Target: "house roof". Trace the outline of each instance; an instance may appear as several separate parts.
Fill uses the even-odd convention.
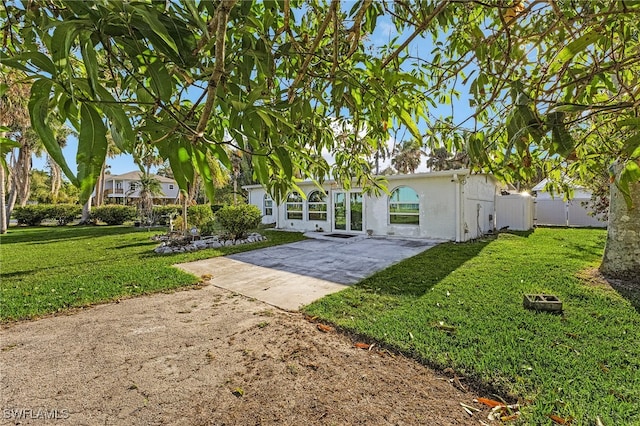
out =
[[[450,170],[432,172],[426,172],[407,174],[388,175],[384,176],[388,181],[402,180],[420,178],[432,178],[452,176],[456,175],[465,176],[471,175],[470,170],[468,169],[452,169]],[[264,186],[259,184],[252,185],[248,185],[241,187],[244,189],[256,189],[261,188]],[[477,174],[477,176],[487,176],[497,183],[497,179],[491,174]],[[314,183],[309,180],[300,182],[297,185],[312,184]],[[336,182],[333,180],[326,180],[325,184],[332,184]]]
[[[139,181],[143,173],[139,171],[133,171],[118,175],[106,175],[106,180],[122,180]],[[160,182],[165,183],[171,183],[175,184],[177,182],[173,179],[162,176],[151,174],[150,176],[156,179]]]

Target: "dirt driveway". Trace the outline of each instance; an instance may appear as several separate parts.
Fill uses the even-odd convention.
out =
[[[475,394],[457,389],[450,381],[409,359],[376,349],[369,351],[354,347],[354,341],[336,332],[322,332],[300,314],[284,312],[264,303],[209,285],[199,289],[147,296],[94,307],[67,315],[11,324],[0,331],[0,423],[5,424],[134,425],[322,425],[369,424],[478,425],[487,418],[487,410],[469,416],[459,402],[483,408],[472,402]]]

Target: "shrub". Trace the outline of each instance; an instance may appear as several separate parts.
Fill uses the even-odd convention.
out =
[[[43,220],[47,218],[48,212],[48,205],[26,205],[28,206],[14,208],[13,212],[13,216],[17,221],[19,225],[37,226],[40,225]]]
[[[200,230],[201,235],[213,235],[217,233],[220,229],[220,227],[217,221],[216,220],[212,220],[202,225],[202,226]]]
[[[187,216],[187,223],[189,227],[196,226],[194,227],[201,228],[205,224],[210,221],[214,218],[212,210],[210,205],[206,204],[207,205],[194,205],[188,207]]]
[[[78,205],[70,204],[56,204],[47,206],[47,218],[52,219],[57,221],[58,225],[63,226],[74,220],[77,216],[81,215],[82,211],[82,207]]]
[[[229,235],[234,240],[240,239],[245,237],[249,230],[254,229],[260,224],[262,215],[260,209],[253,205],[247,204],[249,205],[227,206],[216,212],[216,217],[220,225]]]
[[[164,224],[168,223],[168,218],[171,216],[175,216],[181,214],[182,206],[173,204],[173,205],[154,206],[152,210],[152,215],[160,224]]]
[[[126,221],[135,219],[137,215],[135,207],[120,205],[105,205],[94,209],[91,214],[92,219],[100,220],[110,225],[121,225]]]
[[[184,222],[182,216],[177,216],[173,221],[173,230],[176,231],[180,231],[180,232],[184,231]]]

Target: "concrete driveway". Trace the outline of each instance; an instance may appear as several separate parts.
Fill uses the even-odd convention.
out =
[[[321,236],[318,238],[221,257],[180,264],[175,266],[198,276],[211,275],[210,284],[259,300],[288,311],[294,311],[328,294],[339,291],[382,269],[428,249],[442,241],[432,240],[414,240],[367,238],[362,235],[345,239]]]

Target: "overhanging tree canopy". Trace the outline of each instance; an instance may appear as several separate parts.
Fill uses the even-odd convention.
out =
[[[30,107],[33,126],[51,154],[88,199],[105,156],[107,129],[122,150],[131,153],[137,134],[156,147],[169,160],[178,183],[184,190],[198,172],[211,190],[212,186],[206,159],[213,155],[229,167],[225,144],[251,153],[256,176],[278,199],[301,178],[324,179],[330,172],[347,187],[353,178],[376,185],[366,160],[399,124],[419,138],[419,121],[425,120],[429,132],[464,130],[468,138],[444,140],[447,150],[466,151],[473,169],[493,172],[507,181],[523,179],[541,170],[561,183],[560,174],[568,171],[587,179],[614,159],[621,167],[609,169],[623,199],[640,203],[640,80],[640,3],[636,1],[588,1],[452,0],[407,2],[288,0],[258,2],[237,0],[156,2],[42,0],[17,4],[4,2],[2,65],[22,69],[32,81]],[[78,173],[69,170],[46,124],[52,111],[73,124],[79,132]],[[429,117],[426,106],[452,102],[462,91],[473,112],[467,121]],[[364,43],[382,17],[395,25],[399,36],[383,47]],[[625,227],[613,238],[611,223],[609,240],[630,240],[626,246],[638,251],[640,230]],[[346,137],[333,137],[343,120],[348,120]],[[332,167],[321,156],[333,152],[336,162]],[[631,261],[623,269],[637,273],[638,263]],[[625,223],[640,222],[636,215]]]

